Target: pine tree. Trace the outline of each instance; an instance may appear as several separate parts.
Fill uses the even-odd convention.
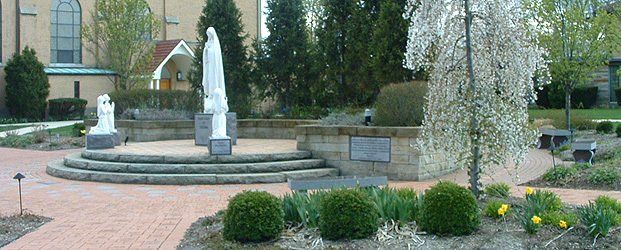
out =
[[[373,56],[371,60],[371,66],[376,85],[373,90],[377,94],[382,86],[391,83],[403,82],[412,79],[412,71],[404,67],[403,62],[405,57],[408,29],[408,23],[403,17],[405,6],[405,0],[384,0],[382,3],[376,27],[374,31],[370,49]]]
[[[288,1],[272,0],[268,0],[267,4],[268,10],[266,26],[271,34],[263,41],[264,45],[260,48],[264,50],[264,61],[255,66],[265,68],[264,72],[265,76],[258,86],[265,96],[274,96],[277,100],[286,110],[290,111],[293,106],[305,106],[311,104],[310,87],[310,67],[311,61],[309,57],[309,39],[306,30],[306,19],[302,0],[292,0]]]
[[[6,88],[6,105],[12,115],[19,118],[28,118],[39,119],[43,118],[47,104],[46,100],[49,95],[49,84],[47,75],[44,71],[44,65],[38,60],[35,50],[27,47],[20,53],[14,54],[12,58],[8,60],[4,69],[6,74],[5,79],[7,83]]]
[[[247,46],[243,43],[247,37],[244,33],[241,18],[241,13],[235,4],[233,0],[207,0],[198,22],[197,27],[199,45],[195,48],[195,57],[189,77],[193,89],[197,91],[202,91],[202,57],[204,44],[207,40],[206,31],[208,27],[214,27],[218,35],[221,47],[226,88],[230,110],[237,113],[239,117],[244,117],[249,114],[252,107],[250,81],[250,66],[247,51]]]

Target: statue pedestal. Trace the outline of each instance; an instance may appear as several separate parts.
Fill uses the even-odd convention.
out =
[[[86,146],[87,150],[96,149],[107,149],[114,148],[115,146],[115,141],[114,136],[110,134],[108,135],[97,135],[87,134],[86,139]]]
[[[197,113],[194,120],[195,124],[195,145],[202,146],[210,146],[210,138],[212,134],[212,120],[213,114]],[[228,112],[226,115],[227,123],[226,128],[227,134],[230,138],[232,145],[237,145],[237,134],[236,113],[232,112]]]
[[[211,139],[210,137],[208,146],[210,155],[231,155],[232,153],[232,140],[230,139]]]
[[[115,146],[121,146],[121,140],[120,135],[117,131],[117,133],[113,133],[112,135],[114,142]]]

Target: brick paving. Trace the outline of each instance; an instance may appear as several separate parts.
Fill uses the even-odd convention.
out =
[[[28,212],[53,218],[53,220],[35,231],[6,246],[5,249],[49,249],[174,249],[182,238],[186,230],[198,217],[212,214],[225,207],[229,197],[243,190],[251,189],[264,190],[277,195],[281,195],[289,191],[286,184],[226,185],[177,186],[127,185],[71,181],[52,177],[45,174],[45,166],[48,161],[58,159],[77,150],[46,152],[0,148],[0,213],[5,215],[18,213],[18,205],[17,182],[11,179],[16,172],[23,172],[27,177],[23,183],[24,206]],[[524,163],[517,168],[510,166],[486,171],[493,174],[483,177],[483,183],[498,181],[510,183],[522,183],[538,176],[551,166],[551,158],[546,152],[533,149]],[[604,193],[621,200],[621,192],[610,192],[583,190],[551,189],[562,197],[564,201],[572,203],[584,203]],[[406,186],[421,190],[430,186],[439,179],[450,180],[463,184],[467,182],[466,170],[460,170],[452,174],[424,182],[394,182],[390,185],[401,187]],[[267,144],[276,147],[295,149],[295,142],[272,141]],[[519,196],[523,192],[523,187],[515,186],[513,192]],[[259,143],[257,151],[265,151],[266,145]],[[166,146],[166,143],[160,143],[157,147]],[[520,174],[518,179],[516,172]]]

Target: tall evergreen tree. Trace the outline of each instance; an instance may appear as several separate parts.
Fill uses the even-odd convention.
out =
[[[404,67],[403,62],[405,57],[408,29],[408,23],[403,17],[406,1],[404,0],[384,0],[382,2],[377,24],[373,33],[370,49],[373,56],[371,59],[371,66],[374,78],[376,84],[373,90],[375,94],[379,93],[379,89],[386,84],[406,81],[412,79],[412,71]]]
[[[40,119],[44,117],[50,87],[47,74],[44,71],[44,65],[38,60],[35,50],[27,47],[20,53],[16,53],[9,59],[4,68],[5,72],[5,79],[7,83],[6,88],[6,105],[12,115],[19,118],[27,118]]]
[[[308,35],[306,31],[306,21],[304,8],[302,0],[291,0],[287,1],[275,0],[268,0],[267,5],[268,9],[266,25],[270,34],[264,41],[264,46],[260,49],[264,49],[264,59],[262,63],[255,66],[264,68],[265,79],[258,86],[265,96],[274,96],[285,110],[290,110],[295,105],[307,105],[311,104],[311,98],[309,94],[310,88],[310,68],[311,62],[309,56],[309,42]]]
[[[199,45],[195,49],[195,58],[189,75],[189,79],[193,88],[197,91],[202,91],[202,52],[204,48],[204,44],[207,40],[206,31],[208,27],[215,27],[220,43],[222,52],[223,66],[228,100],[231,111],[238,113],[238,116],[243,117],[250,113],[252,107],[250,81],[250,66],[247,53],[247,46],[243,43],[247,37],[244,33],[241,18],[241,13],[235,4],[233,0],[207,0],[198,22],[197,27]]]

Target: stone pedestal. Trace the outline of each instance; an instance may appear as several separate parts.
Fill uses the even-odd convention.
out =
[[[114,142],[115,146],[121,146],[121,140],[120,135],[117,131],[117,133],[113,133],[112,135]]]
[[[213,114],[197,113],[195,116],[195,145],[202,146],[209,146],[210,142],[210,137],[212,134],[212,120]],[[227,132],[227,136],[231,138],[232,145],[237,145],[237,124],[236,113],[232,112],[226,113],[227,123],[226,128]]]
[[[211,139],[210,137],[208,145],[210,155],[231,155],[232,153],[232,140],[230,139]]]
[[[571,131],[567,130],[547,129],[539,129],[542,134],[540,138],[538,143],[537,148],[542,149],[548,149],[553,150],[557,149],[562,146],[568,144],[572,135]]]
[[[114,148],[115,146],[115,140],[113,135],[95,135],[87,134],[86,147],[88,150],[95,149],[107,149]]]

